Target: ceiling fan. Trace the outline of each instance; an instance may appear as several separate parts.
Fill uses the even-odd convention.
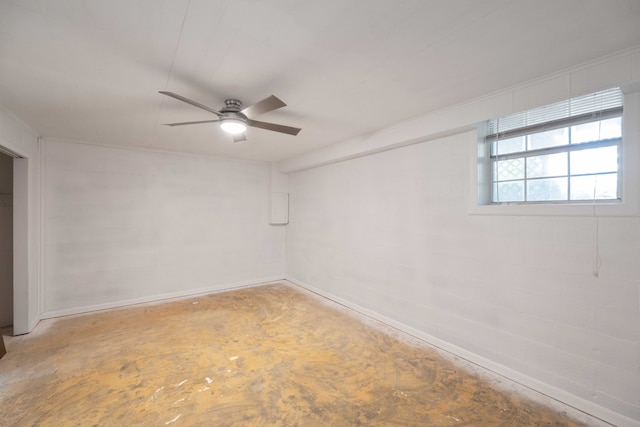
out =
[[[246,140],[245,129],[249,126],[296,136],[302,129],[283,125],[254,120],[253,117],[284,107],[286,104],[274,95],[268,97],[250,106],[243,108],[242,102],[236,99],[229,99],[225,100],[225,105],[218,111],[192,100],[172,92],[164,91],[159,91],[159,93],[179,100],[212,113],[219,117],[217,119],[211,120],[171,123],[165,124],[168,126],[177,126],[208,123],[219,122],[222,129],[232,135],[234,142],[240,142]]]

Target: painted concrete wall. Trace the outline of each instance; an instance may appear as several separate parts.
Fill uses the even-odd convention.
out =
[[[477,135],[466,133],[292,174],[290,178],[290,222],[287,228],[287,277],[401,323],[464,350],[640,421],[640,218],[600,218],[468,215],[470,169],[466,160]],[[600,277],[594,278],[594,231],[598,230]]]
[[[13,159],[0,153],[0,327],[8,326],[13,324],[13,217],[12,201],[13,187]]]
[[[287,278],[423,338],[439,346],[576,407],[618,425],[640,426],[640,191],[637,184],[640,178],[640,46],[629,50],[390,127],[368,135],[282,161],[278,170],[290,173],[290,222],[287,228]],[[476,135],[473,125],[483,120],[618,85],[625,90],[625,118],[624,203],[614,206],[574,206],[555,208],[556,216],[550,216],[549,206],[517,207],[476,206]],[[599,278],[592,275],[599,265]]]
[[[13,222],[14,226],[13,243],[14,266],[13,270],[14,292],[14,334],[22,334],[30,332],[39,321],[41,312],[40,301],[40,218],[40,203],[41,199],[40,184],[40,146],[37,135],[25,125],[6,111],[0,108],[0,145],[24,158],[13,160]]]
[[[284,228],[268,226],[268,214],[271,170],[269,165],[220,159],[202,156],[111,148],[60,141],[45,140],[45,230],[44,317],[161,298],[210,291],[283,278],[284,269]]]

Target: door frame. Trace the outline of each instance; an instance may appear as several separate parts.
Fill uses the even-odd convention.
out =
[[[18,147],[8,146],[0,138],[0,152],[13,158],[13,279],[13,331],[14,335],[29,333],[35,326],[39,319],[39,285],[35,283],[31,292],[29,287],[36,278],[31,276],[31,271],[37,272],[33,263],[37,262],[36,258],[30,259],[30,247],[32,252],[36,252],[29,234],[36,232],[29,225],[34,223],[32,217],[36,214],[29,202],[34,197],[30,190],[30,168],[37,167],[37,162],[26,153]],[[30,307],[34,308],[30,312]]]
[[[13,312],[13,326],[14,336],[30,332],[35,325],[31,325],[29,309],[30,303],[29,298],[34,296],[29,293],[29,220],[29,158],[13,158]]]

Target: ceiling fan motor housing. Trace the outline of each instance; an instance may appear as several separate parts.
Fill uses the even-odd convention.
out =
[[[240,111],[242,107],[242,102],[236,99],[225,99],[225,105],[220,112],[221,113],[220,117],[221,127],[226,131],[232,134],[238,134],[244,132],[247,126],[247,117],[242,113]]]
[[[240,111],[242,107],[242,102],[236,99],[225,99],[225,105],[220,112],[220,120],[222,129],[229,133],[235,135],[243,133],[246,129],[247,125],[247,117],[242,113]]]

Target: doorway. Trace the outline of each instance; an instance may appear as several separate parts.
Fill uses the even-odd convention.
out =
[[[13,325],[13,232],[13,158],[0,152],[0,328],[8,327]]]

